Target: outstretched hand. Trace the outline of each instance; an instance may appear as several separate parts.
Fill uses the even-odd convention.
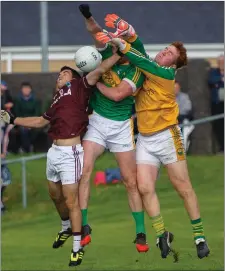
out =
[[[79,4],[79,9],[83,16],[87,19],[89,19],[92,15],[92,13],[90,11],[90,6],[87,4],[81,4],[80,6]]]
[[[109,32],[98,32],[96,35],[96,39],[100,42],[104,44],[109,43],[111,43],[118,47],[120,50],[124,50],[126,45],[126,42],[123,40],[119,38],[116,38],[114,34]]]
[[[110,28],[116,28],[116,32],[113,34],[117,37],[123,36],[131,37],[135,35],[135,31],[133,27],[125,21],[118,16],[119,15],[113,14],[107,14],[105,18],[105,25]]]
[[[104,44],[108,43],[112,41],[112,39],[116,37],[113,33],[105,31],[103,32],[98,32],[95,36],[98,41]]]
[[[10,124],[14,124],[15,117],[12,115],[13,114],[9,112],[4,110],[1,110],[1,121],[3,121],[5,123]]]

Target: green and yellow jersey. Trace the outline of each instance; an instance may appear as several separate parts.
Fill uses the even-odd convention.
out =
[[[126,120],[130,118],[132,114],[132,107],[134,103],[134,97],[130,96],[118,102],[113,101],[106,97],[97,89],[96,89],[91,97],[90,101],[90,105],[93,110],[100,115],[111,120],[122,121]],[[114,87],[118,86],[123,79],[131,85],[133,89],[133,93],[141,87],[144,81],[144,76],[138,68],[128,62],[123,64],[116,64],[107,72],[101,78],[100,82],[104,83],[108,87]],[[111,45],[107,45],[107,47],[100,51],[103,60],[109,58],[113,54]]]
[[[145,55],[135,49],[128,43],[126,43],[126,48],[122,52],[129,60],[133,64],[139,68],[144,74],[146,77],[143,87],[138,93],[136,97],[136,109],[138,126],[139,132],[144,134],[153,133],[160,131],[172,125],[177,124],[177,119],[179,112],[178,104],[176,102],[175,94],[174,90],[175,80],[175,69],[171,67],[164,67],[160,66],[155,62],[151,60]]]

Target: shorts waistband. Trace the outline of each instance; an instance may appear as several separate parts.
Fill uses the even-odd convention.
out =
[[[179,130],[179,125],[175,124],[176,125],[172,125],[163,129],[159,131],[147,134],[148,133],[140,133],[141,136],[146,137],[156,136],[160,134],[161,135],[167,132],[168,131],[169,131],[173,128],[178,128]]]
[[[52,148],[60,150],[67,150],[65,151],[72,150],[77,150],[75,149],[79,150],[83,149],[82,145],[80,144],[75,145],[71,146],[61,146],[55,145],[53,142],[52,147]]]
[[[115,120],[108,118],[105,117],[99,114],[95,111],[93,111],[93,113],[89,116],[93,116],[93,115],[104,121],[106,121],[111,123],[115,123],[122,124],[120,123],[131,122],[129,121],[133,118],[131,117],[125,120]]]

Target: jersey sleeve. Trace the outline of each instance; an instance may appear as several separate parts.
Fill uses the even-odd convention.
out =
[[[125,48],[122,52],[129,60],[131,63],[141,69],[142,72],[148,77],[152,74],[159,77],[170,80],[174,80],[175,78],[175,69],[173,68],[160,66],[154,61],[145,57],[145,56],[135,49],[128,43],[127,43]]]
[[[74,94],[75,92],[75,96],[78,95],[79,99],[81,99],[82,100],[90,97],[92,93],[95,86],[89,85],[87,80],[86,76],[79,78],[79,81],[74,82],[73,89]]]
[[[50,121],[53,115],[53,111],[51,107],[42,115],[43,118],[49,121]]]
[[[109,44],[105,44],[107,45],[103,48],[97,48],[97,49],[101,55],[102,56],[102,60],[104,60],[112,56],[113,55],[112,46]]]
[[[135,35],[135,36],[128,39],[127,42],[129,42],[132,46],[132,47],[138,51],[146,57],[148,58],[148,54],[147,54],[143,44],[138,35]]]
[[[142,86],[143,83],[145,79],[145,77],[139,68],[133,66],[133,67],[126,76],[123,80],[130,84],[133,90],[133,93]]]
[[[81,78],[80,77],[79,86],[79,87],[90,90],[91,88],[92,90],[93,86],[88,84],[88,82],[86,76],[85,76]]]

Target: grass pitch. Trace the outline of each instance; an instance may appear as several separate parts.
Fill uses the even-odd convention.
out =
[[[96,188],[92,186],[89,214],[89,221],[93,229],[92,242],[86,251],[82,265],[75,270],[223,270],[224,244],[224,185],[223,178],[224,174],[223,163],[223,157],[207,156],[209,157],[188,157],[191,178],[198,196],[206,234],[211,251],[210,257],[201,260],[197,258],[194,243],[193,245],[191,226],[181,200],[173,189],[163,169],[157,184],[157,189],[161,204],[161,209],[167,229],[175,233],[175,240],[173,246],[180,254],[178,263],[173,263],[173,258],[161,259],[159,251],[155,245],[155,234],[151,226],[150,220],[146,214],[145,218],[148,240],[150,247],[149,253],[138,254],[132,241],[135,237],[135,226],[127,202],[127,197],[124,187],[120,184]],[[72,242],[72,238],[68,240],[64,247],[57,250],[51,249],[52,243],[61,227],[59,218],[48,196],[45,175],[45,159],[27,163],[28,199],[28,206],[27,210],[22,210],[21,186],[21,169],[19,165],[10,165],[13,178],[13,183],[8,187],[6,197],[6,205],[8,209],[2,219],[2,234],[1,238],[2,246],[1,260],[2,264],[2,270],[72,270],[68,266]],[[106,153],[97,161],[95,169],[100,170],[117,166],[112,154]]]

